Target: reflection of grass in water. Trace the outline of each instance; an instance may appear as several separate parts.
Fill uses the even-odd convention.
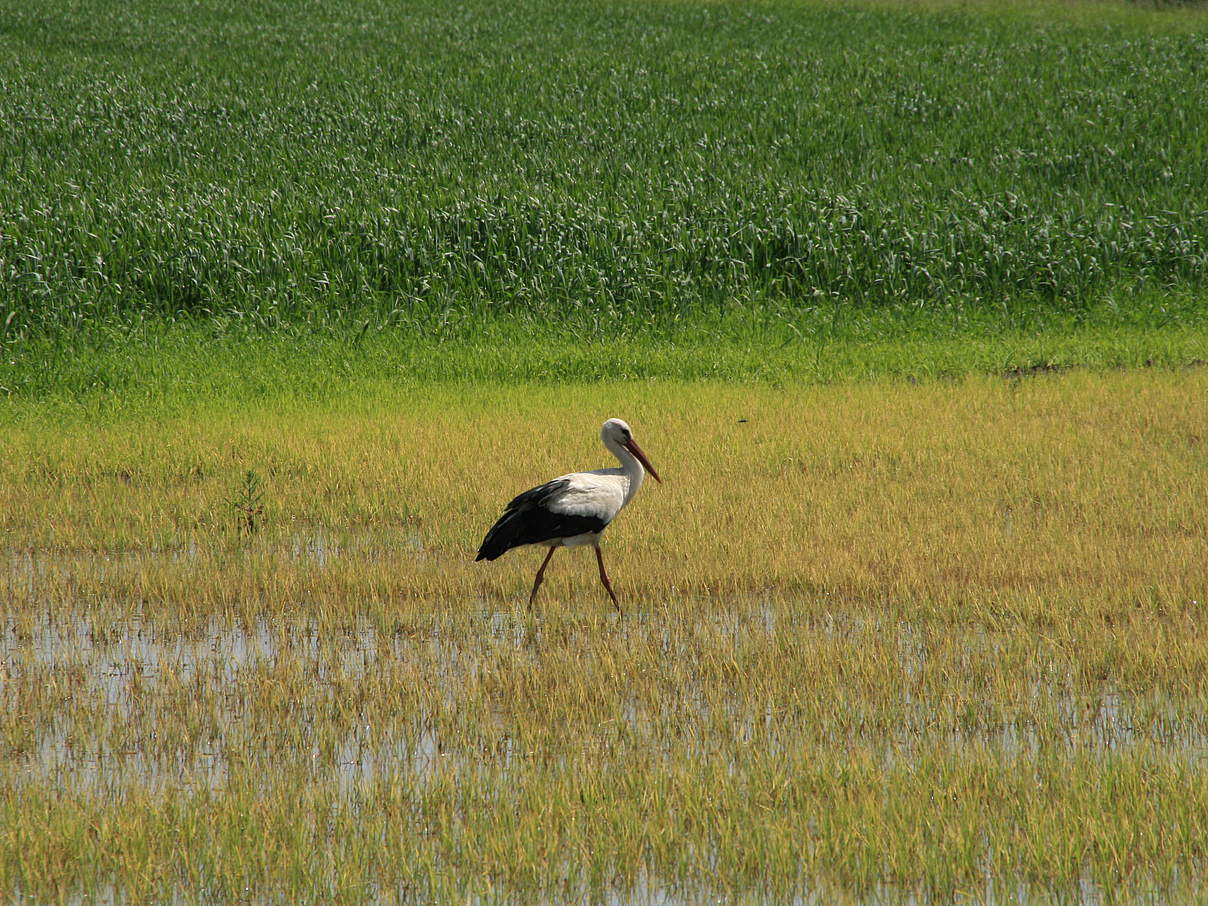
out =
[[[521,899],[588,886],[688,883],[690,891],[786,891],[800,883],[893,897],[920,884],[943,896],[988,884],[1071,889],[1084,877],[1103,888],[1203,882],[1208,785],[1196,757],[1208,732],[1208,635],[1204,631],[1203,426],[1187,400],[1205,396],[1205,374],[1149,372],[775,390],[671,385],[435,391],[428,399],[334,415],[299,408],[87,430],[28,424],[0,440],[0,511],[8,547],[0,752],[0,875],[41,896],[113,882],[137,900],[162,884],[207,889],[218,899],[273,887],[296,899],[362,901],[370,884],[457,900],[465,890],[508,890]],[[648,487],[608,533],[615,580],[630,613],[618,621],[582,556],[552,566],[547,598],[530,618],[523,601],[539,552],[518,552],[485,569],[470,562],[478,539],[509,494],[561,471],[606,463],[594,433],[606,414],[628,417],[667,483]],[[232,538],[226,497],[252,463],[275,514],[253,538]]]

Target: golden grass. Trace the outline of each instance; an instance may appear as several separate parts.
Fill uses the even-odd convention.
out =
[[[916,386],[881,384],[775,390],[672,385],[596,387],[454,394],[357,415],[302,411],[246,413],[174,423],[9,430],[0,467],[0,524],[10,549],[53,563],[59,589],[72,596],[93,586],[122,601],[144,600],[156,610],[206,614],[232,606],[285,610],[375,602],[387,610],[521,602],[541,553],[520,551],[490,566],[472,563],[477,544],[510,495],[564,471],[610,464],[597,439],[598,424],[610,413],[628,417],[668,481],[648,484],[607,536],[606,551],[626,594],[638,609],[665,606],[668,596],[789,594],[964,612],[1007,601],[1077,599],[1092,609],[1158,599],[1173,605],[1203,590],[1206,517],[1203,497],[1208,437],[1199,406],[1208,382],[1202,372],[1070,376],[1020,381],[988,379]],[[597,579],[583,557],[559,553],[551,565],[547,600],[594,607]],[[233,499],[247,469],[262,476],[267,510],[262,529],[250,542],[240,537]],[[36,584],[40,598],[56,590],[52,580]]]
[[[811,891],[833,902],[1029,892],[1043,902],[1090,885],[1107,899],[1153,890],[1172,897],[1208,882],[1208,785],[1201,758],[1208,731],[1208,565],[1206,373],[1143,372],[772,389],[663,384],[503,390],[448,388],[351,404],[343,414],[292,409],[96,427],[25,424],[1,440],[0,515],[7,553],[0,646],[0,891],[52,898],[112,888],[139,902],[181,892],[186,900],[420,901],[597,899],[609,891],[758,900]],[[563,471],[608,464],[595,432],[608,415],[627,417],[660,472],[606,535],[605,552],[627,615],[616,617],[584,552],[557,553],[534,614],[523,606],[540,551],[515,551],[493,565],[471,562],[479,539],[510,495]],[[255,536],[241,536],[232,499],[249,469],[262,476],[267,511]]]

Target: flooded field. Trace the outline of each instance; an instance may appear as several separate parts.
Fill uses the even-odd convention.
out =
[[[119,791],[126,786],[224,789],[232,764],[278,765],[290,759],[312,780],[336,782],[343,788],[406,774],[421,784],[444,766],[461,771],[491,767],[505,774],[515,760],[542,754],[519,749],[506,702],[495,703],[490,745],[465,747],[465,732],[455,727],[461,692],[479,676],[521,663],[534,670],[566,637],[551,640],[544,621],[518,621],[512,613],[477,613],[471,620],[481,634],[469,638],[449,626],[433,626],[427,635],[384,635],[369,625],[350,626],[322,639],[315,624],[217,626],[181,635],[147,624],[141,616],[94,631],[85,619],[59,623],[46,614],[27,632],[10,622],[0,640],[8,690],[20,701],[38,696],[32,685],[71,691],[41,707],[9,769],[32,784],[52,780],[66,789]],[[831,715],[808,732],[812,745],[861,745],[877,752],[887,765],[909,757],[922,742],[944,742],[955,750],[981,743],[1013,756],[1055,749],[1108,753],[1144,744],[1161,745],[1194,763],[1208,757],[1208,713],[1180,709],[1166,696],[1128,694],[1106,685],[1098,691],[1075,688],[1069,671],[1054,668],[1062,659],[1060,649],[1037,638],[1025,656],[1034,684],[1022,701],[1008,711],[986,694],[963,702],[961,712],[936,715],[933,702],[916,694],[931,651],[910,624],[863,625],[864,621],[797,620],[782,606],[747,613],[746,618],[707,618],[708,628],[636,622],[619,630],[621,640],[691,663],[722,641],[727,651],[783,648],[782,635],[817,635],[827,646],[893,649],[901,682],[896,695],[876,710]],[[759,708],[739,693],[714,689],[689,666],[675,695],[655,703],[636,693],[620,699],[612,721],[625,738],[642,741],[656,756],[681,746],[709,751],[738,739],[772,753],[784,751],[783,735],[799,737],[803,729],[783,720],[783,704],[767,699]],[[429,686],[406,713],[394,712],[381,724],[339,721],[340,733],[313,734],[316,715],[332,721],[333,712],[356,702],[353,690],[399,661],[427,677]],[[305,694],[289,704],[303,726],[248,723],[257,713],[257,694],[283,675],[305,678]],[[973,632],[962,637],[961,661],[987,663],[1017,647],[1007,639]],[[186,691],[197,721],[178,733],[182,691]]]
[[[909,623],[780,601],[683,602],[630,617],[466,611],[393,631],[363,619],[323,628],[315,620],[210,620],[186,627],[162,625],[140,613],[98,621],[81,612],[7,619],[0,634],[5,712],[3,782],[11,833],[33,840],[51,829],[30,824],[32,802],[49,810],[87,857],[100,824],[126,841],[148,835],[129,852],[90,853],[120,877],[131,867],[115,860],[162,858],[175,869],[159,882],[184,902],[223,899],[237,890],[223,876],[238,868],[253,889],[287,871],[301,894],[366,901],[473,895],[495,900],[469,866],[491,867],[502,900],[522,889],[584,891],[617,902],[698,902],[718,896],[760,897],[846,890],[854,902],[895,902],[979,883],[1004,897],[1027,880],[1027,860],[1071,858],[1045,848],[1067,838],[1081,859],[1050,867],[1078,872],[1075,901],[1098,902],[1127,877],[1128,860],[1178,861],[1199,852],[1208,802],[1208,708],[1175,686],[1132,686],[1087,671],[1078,639],[1023,631]],[[191,878],[157,836],[202,845]],[[385,847],[340,885],[351,847]],[[380,888],[399,870],[417,874],[395,893]],[[239,823],[219,830],[207,821],[214,808]],[[1120,873],[1081,877],[1093,867]]]
[[[266,413],[161,426],[23,426],[7,435],[0,473],[4,545],[0,568],[0,886],[9,902],[678,903],[1164,902],[1190,900],[1208,879],[1208,686],[1202,424],[1185,400],[1208,391],[1203,374],[1048,376],[1029,383],[772,389],[605,388],[618,412],[630,411],[663,475],[609,531],[610,567],[627,612],[617,616],[581,552],[556,560],[537,609],[524,607],[539,553],[519,551],[486,568],[470,558],[501,502],[553,467],[598,465],[593,419],[567,425],[554,412],[589,390],[516,395],[524,420],[551,426],[532,449],[493,437],[475,410],[348,416]],[[261,522],[249,532],[237,505],[249,469],[264,477]],[[456,442],[470,433],[508,452],[506,460]]]

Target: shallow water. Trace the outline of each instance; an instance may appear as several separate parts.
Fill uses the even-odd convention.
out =
[[[640,883],[627,890],[583,891],[576,897],[552,899],[538,897],[527,901],[537,906],[556,906],[567,902],[594,903],[603,906],[698,906],[731,902],[722,896],[705,896],[673,886],[662,885],[650,878],[643,878]],[[1005,888],[988,877],[982,889],[966,891],[960,902],[975,902],[984,906],[1005,906],[1036,901],[1050,902],[1043,891],[1023,882]],[[882,889],[857,898],[849,898],[844,901],[863,906],[922,906],[936,903],[935,899],[924,894],[885,885]],[[99,885],[90,891],[78,893],[65,899],[66,906],[127,906],[131,901],[112,885]],[[1076,906],[1095,906],[1114,901],[1112,895],[1089,878],[1084,878],[1061,902]],[[363,901],[367,906],[414,901],[414,895],[406,891],[391,891],[370,883],[366,887]],[[803,893],[787,899],[777,898],[775,902],[788,906],[826,906],[834,901],[830,893]],[[226,903],[225,899],[208,897],[204,891],[193,891],[186,894],[178,892],[163,903],[167,905]],[[1165,904],[1166,900],[1160,892],[1156,891],[1147,896],[1142,894],[1129,901],[1140,904]],[[497,901],[471,896],[465,899],[466,906],[484,906]],[[19,893],[5,902],[13,906],[30,906]]]
[[[273,625],[263,617],[247,627],[213,620],[201,631],[174,632],[136,615],[99,633],[90,619],[44,612],[31,623],[6,619],[0,627],[0,696],[26,671],[41,668],[50,676],[70,678],[72,701],[88,705],[90,714],[101,704],[109,722],[145,719],[157,685],[168,675],[174,684],[187,684],[201,676],[207,682],[233,686],[246,672],[274,668],[284,649],[290,660],[300,662],[315,685],[322,686],[332,676],[361,681],[383,660],[422,656],[450,696],[474,669],[483,649],[469,647],[436,629],[426,636],[383,634],[364,621],[342,631],[338,639],[322,638],[312,621]],[[46,779],[62,785],[97,787],[125,780],[155,787],[177,783],[222,788],[228,776],[221,739],[172,752],[136,745],[116,751],[88,739],[88,730],[73,723],[74,708],[65,707],[39,721],[38,737],[25,753],[8,761],[26,781]],[[1031,695],[1056,707],[1069,745],[1106,752],[1156,740],[1198,761],[1208,752],[1208,716],[1170,708],[1155,719],[1152,702],[1147,706],[1148,724],[1139,726],[1130,697],[1105,687],[1090,708],[1062,689],[1035,685]],[[311,757],[315,777],[327,776],[348,789],[402,773],[420,779],[435,767],[463,760],[481,768],[485,752],[443,743],[421,714],[406,715],[406,732],[393,735],[365,725],[324,746],[315,745]],[[922,742],[935,739],[928,725],[932,702],[915,699],[908,681],[900,688],[902,722],[894,729],[869,730],[881,744],[886,762],[909,758]],[[1009,754],[1036,753],[1047,741],[1034,729],[1011,720],[947,734],[952,750],[982,744]],[[517,620],[513,613],[486,611],[475,615],[483,634],[520,649],[542,633],[540,623]],[[724,707],[737,732],[759,728],[774,749],[776,716],[769,707],[754,713],[736,701]],[[898,635],[901,671],[907,679],[919,672],[926,654],[909,624],[887,628]],[[632,619],[628,633],[659,638],[669,652],[677,645],[667,629],[650,620]],[[616,717],[640,732],[650,713],[646,703],[634,700]],[[486,756],[494,769],[505,770],[518,753],[507,736]],[[801,631],[768,607],[758,621],[769,636],[778,631]],[[676,697],[674,708],[687,703],[698,712],[682,718],[705,717],[711,705],[687,688]],[[243,717],[240,702],[232,699],[226,713],[211,715],[212,729],[239,724]],[[850,632],[855,622],[829,618],[808,631],[830,634]],[[730,633],[740,631],[732,616],[716,615],[717,626]]]
[[[455,783],[485,777],[502,789],[538,756],[517,743],[508,714],[476,713],[456,725],[472,733],[445,735],[435,714],[401,707],[376,725],[356,719],[319,723],[340,693],[400,664],[419,664],[430,692],[419,701],[466,710],[459,698],[488,667],[537,665],[542,658],[572,655],[577,644],[602,634],[625,643],[600,649],[624,666],[625,644],[658,652],[665,663],[688,664],[683,683],[618,700],[610,719],[624,729],[621,759],[641,749],[668,765],[687,754],[719,758],[733,772],[744,770],[742,740],[754,740],[762,754],[789,755],[803,716],[733,694],[717,678],[691,668],[694,657],[757,650],[788,638],[831,641],[835,652],[851,652],[872,641],[888,654],[880,676],[891,684],[875,694],[852,694],[835,723],[809,738],[842,751],[871,752],[887,767],[909,766],[918,752],[986,752],[1028,760],[1056,747],[1096,758],[1142,746],[1160,750],[1163,758],[1208,766],[1208,710],[1197,700],[1174,702],[1151,690],[1140,696],[1107,682],[1090,690],[1076,686],[1064,662],[1045,641],[968,625],[940,627],[846,611],[840,601],[809,602],[799,610],[782,601],[743,600],[730,607],[703,600],[698,613],[674,617],[635,608],[620,619],[610,612],[592,625],[484,607],[474,600],[391,631],[355,613],[335,629],[294,607],[287,616],[243,620],[229,614],[180,624],[146,609],[102,609],[84,597],[71,607],[29,606],[60,567],[52,555],[11,551],[4,583],[26,601],[18,614],[0,599],[0,706],[17,714],[16,700],[36,686],[45,704],[20,714],[25,733],[11,732],[0,752],[0,779],[14,786],[39,785],[122,800],[131,791],[222,791],[236,783],[280,783],[276,776],[333,790],[359,820],[365,796],[386,780],[418,788],[453,777]],[[948,665],[991,664],[1011,653],[1032,678],[1013,714],[992,688],[976,694],[937,724],[941,701],[932,676],[938,652],[948,654]],[[677,889],[652,878],[630,889],[584,892],[583,901],[674,906],[709,901],[696,890]],[[247,697],[279,672],[289,677],[302,701],[296,727],[288,704],[265,707]],[[161,557],[189,560],[198,554],[188,548],[169,552],[107,552],[89,556],[89,562],[124,571]],[[322,536],[300,537],[287,554],[325,570],[346,552]],[[987,879],[980,903],[1025,902],[1027,887],[1005,896],[1001,878]],[[909,891],[887,887],[861,901],[870,904],[928,902]],[[115,889],[102,886],[74,899],[79,903],[124,903]],[[1065,902],[1103,903],[1103,891],[1088,880]],[[181,718],[180,688],[200,690],[199,713]],[[365,902],[397,902],[395,891],[367,889]],[[801,895],[793,903],[827,903],[823,895]],[[962,648],[954,661],[950,643],[955,636]]]

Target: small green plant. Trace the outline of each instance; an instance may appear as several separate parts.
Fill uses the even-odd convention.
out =
[[[259,475],[253,470],[247,470],[236,496],[228,501],[237,512],[237,529],[241,537],[251,537],[259,530],[259,522],[265,511],[263,504],[263,492]]]

